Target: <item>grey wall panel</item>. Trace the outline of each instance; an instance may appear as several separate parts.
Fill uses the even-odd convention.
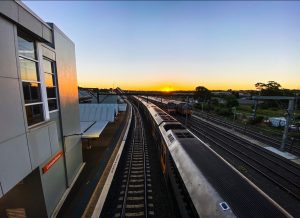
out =
[[[57,125],[54,121],[50,126],[49,124],[49,136],[50,140],[51,156],[52,156],[57,153],[60,149],[60,147],[58,139]]]
[[[42,26],[42,30],[43,38],[50,42],[54,41],[53,40],[52,37],[52,33],[51,29],[47,28],[46,26]]]
[[[30,130],[28,133],[28,142],[32,167],[35,168],[37,167],[47,160],[51,155],[50,141],[49,138],[48,126],[43,126],[38,128]]]
[[[13,1],[0,1],[0,13],[2,13],[4,15],[17,22],[18,20],[18,5]]]
[[[47,211],[49,217],[50,217],[54,209],[61,198],[66,189],[65,170],[63,161],[63,157],[61,157],[47,172],[43,174],[41,171],[41,177],[44,195]]]
[[[42,23],[38,20],[22,7],[20,5],[19,8],[19,23],[23,26],[31,31],[41,37],[43,37],[43,34]]]
[[[31,166],[28,149],[26,135],[22,135],[7,141],[4,143],[0,144],[0,180],[4,194],[7,192],[20,181],[27,175],[31,172]]]
[[[79,143],[74,146],[73,146],[72,150],[71,150],[65,154],[67,169],[68,182],[69,186],[71,184],[79,169],[82,163],[82,153],[81,142],[79,142]]]
[[[54,36],[56,56],[57,73],[60,98],[60,109],[62,117],[63,133],[65,135],[80,133],[79,109],[78,96],[78,88],[76,68],[75,55],[75,47],[72,41],[71,41],[66,37],[54,26]]]
[[[56,122],[57,133],[59,145],[59,150],[63,149],[62,148],[62,141],[61,134],[60,123],[59,112],[57,111],[58,112],[54,112],[50,113],[50,119],[51,121]]]
[[[34,33],[42,38],[48,42],[52,42],[53,41],[52,36],[52,28],[32,11],[24,4],[20,1],[8,0],[0,1],[0,15],[7,17],[25,28],[29,31]]]
[[[81,143],[81,136],[72,136],[68,137],[65,137],[65,152],[68,152],[72,150],[75,145],[76,147],[78,143]]]
[[[15,78],[18,78],[17,68],[16,53],[15,46],[14,25],[10,22],[0,16],[0,52],[0,65],[1,67],[0,72],[0,76]],[[1,7],[2,2],[0,3],[0,9]]]
[[[1,130],[0,139],[0,143],[11,138],[25,133],[24,115],[21,100],[19,87],[19,83],[18,79],[15,79],[0,77],[0,97],[1,101],[0,108],[0,132]]]
[[[0,199],[3,195],[1,183],[0,181]]]
[[[80,133],[79,105],[78,96],[78,88],[76,68],[75,51],[75,47],[72,41],[67,37],[54,25],[53,26],[55,47],[56,59],[57,70],[58,86],[59,93],[60,109],[62,121],[62,132],[65,137],[64,139],[65,151],[65,155],[68,179],[68,184],[71,184],[72,181],[82,163],[82,146],[80,136],[66,136]]]

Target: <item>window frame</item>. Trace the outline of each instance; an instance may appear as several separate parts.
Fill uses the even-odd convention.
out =
[[[41,43],[34,39],[34,38],[27,34],[22,31],[17,30],[16,44],[18,45],[18,37],[22,38],[26,40],[27,37],[31,39],[34,46],[34,50],[36,59],[33,59],[20,54],[19,50],[19,46],[17,46],[16,50],[18,55],[17,56],[20,74],[20,81],[23,98],[23,105],[25,118],[28,130],[29,129],[30,129],[40,125],[50,120],[50,117],[48,107],[48,101],[46,91],[45,83],[43,66],[42,62],[43,58],[42,53]],[[21,69],[20,58],[22,58],[30,61],[35,62],[37,70],[36,71],[39,80],[35,81],[27,80],[23,80],[21,74]],[[40,98],[41,98],[39,102],[29,103],[25,103],[25,98],[23,90],[23,82],[27,82],[39,84]],[[32,106],[35,105],[41,105],[42,111],[42,120],[39,122],[35,123],[31,125],[29,124],[26,109],[27,106]]]
[[[53,81],[54,85],[53,86],[55,89],[55,93],[56,97],[54,98],[48,98],[47,93],[47,89],[46,92],[46,99],[49,113],[51,113],[59,111],[58,93],[57,78],[56,63],[57,62],[47,57],[43,56],[42,58],[42,62],[44,62],[44,60],[49,61],[51,64],[52,72],[50,73],[46,73],[43,68],[43,77],[45,74],[49,74],[53,76]],[[56,100],[56,104],[57,108],[53,110],[50,110],[49,108],[48,101],[50,100]],[[47,88],[46,83],[44,83],[45,87],[45,89]]]

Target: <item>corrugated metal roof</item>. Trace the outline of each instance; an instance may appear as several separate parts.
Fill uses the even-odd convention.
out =
[[[118,104],[118,110],[122,112],[126,111],[127,105],[126,103],[121,103],[123,104]]]
[[[80,124],[81,129],[81,133],[83,133],[95,123],[94,121],[81,121]]]
[[[99,121],[95,123],[88,129],[83,133],[82,138],[98,138],[105,128],[108,123],[108,121]]]
[[[80,121],[108,121],[113,122],[115,117],[118,113],[118,104],[79,104],[80,108]]]

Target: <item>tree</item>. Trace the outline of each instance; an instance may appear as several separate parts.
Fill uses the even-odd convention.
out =
[[[239,106],[239,103],[236,97],[237,96],[231,95],[227,96],[225,98],[226,103],[226,107],[231,108],[231,107],[235,107]]]
[[[201,102],[208,102],[211,98],[211,91],[206,88],[207,87],[201,86],[197,86],[199,87],[196,87],[194,95],[196,97],[194,98]]]
[[[281,85],[278,83],[274,81],[268,81],[267,83],[263,83],[259,82],[255,84],[256,89],[258,89],[260,93],[260,95],[265,96],[292,96],[294,95],[292,91],[288,89],[281,88]],[[263,102],[262,107],[266,108],[266,109],[270,107],[278,107],[278,106],[282,107],[286,107],[285,104],[286,106],[288,102],[283,100],[276,100],[278,101],[272,100],[268,100],[270,101],[264,101],[264,104]]]
[[[263,83],[259,82],[255,84],[256,89],[258,89],[260,91],[261,95],[266,96],[279,96],[283,95],[283,90],[282,92],[281,86],[280,84],[274,81],[268,81],[268,83]]]

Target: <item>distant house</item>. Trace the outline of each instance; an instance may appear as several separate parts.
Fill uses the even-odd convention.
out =
[[[222,95],[227,96],[233,94],[231,92],[227,91],[212,91],[212,94],[217,95]]]

